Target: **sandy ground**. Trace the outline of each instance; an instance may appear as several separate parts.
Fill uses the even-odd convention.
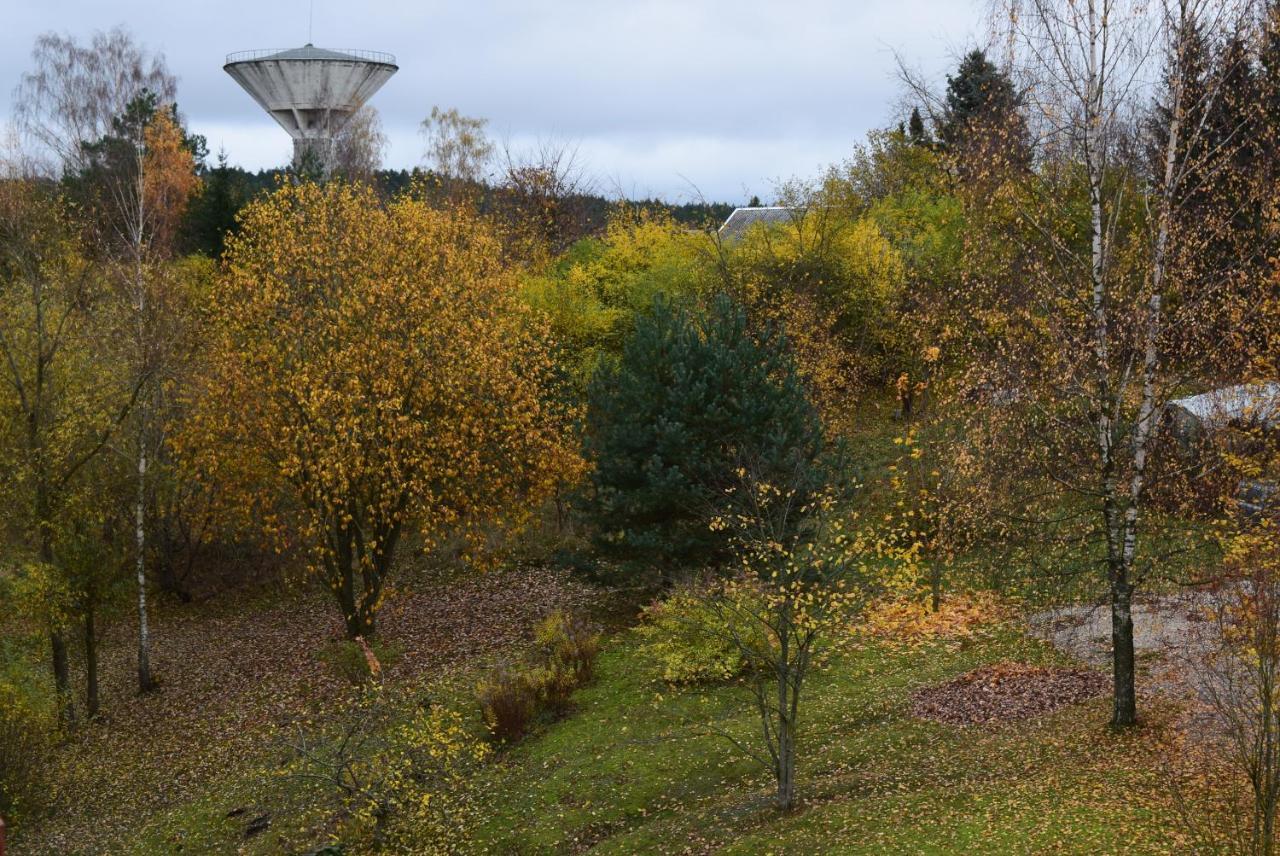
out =
[[[1211,594],[1201,591],[1188,591],[1179,594],[1147,597],[1133,606],[1134,639],[1138,670],[1138,692],[1140,699],[1160,696],[1182,703],[1183,711],[1179,718],[1184,730],[1206,736],[1218,730],[1217,718],[1209,704],[1211,681],[1220,683],[1212,670],[1206,668],[1206,655],[1217,649],[1220,641],[1216,623],[1212,620],[1214,600]],[[1109,672],[1111,664],[1111,616],[1109,604],[1059,607],[1031,615],[1028,621],[1032,633],[1051,642],[1056,647],[1087,664]]]
[[[1198,592],[1149,598],[1132,606],[1136,654],[1141,664],[1180,658],[1195,654],[1209,640],[1205,638],[1208,612],[1211,604],[1207,595]],[[1052,642],[1058,648],[1089,664],[1106,665],[1111,661],[1111,615],[1109,605],[1063,607],[1035,614],[1028,619],[1033,633]]]

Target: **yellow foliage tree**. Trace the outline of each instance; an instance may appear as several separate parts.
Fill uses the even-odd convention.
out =
[[[657,296],[684,297],[705,293],[709,274],[704,268],[712,247],[706,236],[683,229],[669,216],[644,210],[623,209],[610,217],[604,236],[580,241],[554,264],[527,279],[523,291],[525,300],[547,318],[572,379],[583,388],[601,361],[617,357],[637,318],[651,309]]]
[[[244,210],[241,232],[228,242],[225,270],[210,297],[210,345],[207,380],[180,445],[210,479],[221,480],[244,512],[259,514],[271,534],[296,533],[311,553],[311,564],[337,598],[350,637],[370,635],[399,541],[410,530],[428,547],[448,533],[475,533],[481,521],[518,518],[521,498],[535,502],[581,464],[563,438],[561,422],[544,402],[544,385],[553,369],[539,329],[517,296],[517,285],[500,263],[501,247],[487,226],[463,212],[436,210],[411,195],[383,205],[366,186],[288,184]]]
[[[201,182],[196,172],[194,158],[185,141],[182,130],[174,118],[171,110],[162,109],[157,111],[143,131],[142,160],[142,194],[140,204],[151,223],[146,242],[152,247],[171,248],[178,228],[191,200],[200,190]]]
[[[867,388],[882,384],[903,367],[907,338],[898,328],[909,322],[894,311],[905,281],[905,266],[901,256],[870,219],[851,219],[829,207],[822,196],[816,193],[795,199],[795,207],[808,210],[785,223],[752,229],[740,241],[724,245],[720,269],[728,285],[758,316],[781,322],[787,330],[801,374],[828,424],[838,425],[847,420],[849,405]]]

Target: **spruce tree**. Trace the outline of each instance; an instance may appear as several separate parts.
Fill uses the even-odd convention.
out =
[[[1013,83],[1009,76],[988,59],[984,51],[975,48],[963,58],[954,76],[948,74],[943,116],[937,130],[942,147],[977,164],[995,159],[1007,165],[1024,166],[1030,163],[1030,148],[1025,122],[1019,111],[1019,99]]]
[[[586,508],[595,525],[597,545],[604,553],[628,565],[656,570],[668,583],[684,572],[719,566],[730,557],[726,535],[711,530],[711,520],[725,509],[742,467],[766,481],[800,472],[816,472],[824,435],[816,411],[806,397],[780,330],[751,331],[744,310],[722,295],[703,313],[660,299],[638,323],[617,364],[601,366],[589,387],[587,448],[594,461],[594,495]]]
[[[913,145],[929,147],[933,145],[933,141],[924,123],[918,107],[913,107],[906,130],[907,137]]]

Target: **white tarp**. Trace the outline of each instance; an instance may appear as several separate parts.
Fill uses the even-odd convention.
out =
[[[1207,427],[1219,428],[1234,422],[1275,427],[1280,424],[1280,383],[1269,382],[1257,384],[1244,384],[1222,388],[1198,395],[1172,400],[1168,405],[1181,409]]]

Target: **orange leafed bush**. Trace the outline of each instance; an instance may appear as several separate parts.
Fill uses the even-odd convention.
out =
[[[855,631],[857,635],[908,647],[942,641],[957,644],[976,639],[1010,617],[1012,607],[989,591],[975,594],[956,594],[945,598],[936,612],[924,600],[908,598],[881,599],[869,605]]]

